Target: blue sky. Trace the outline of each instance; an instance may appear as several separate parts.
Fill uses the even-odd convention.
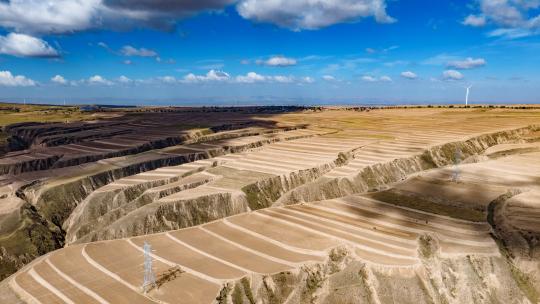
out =
[[[0,2],[0,99],[6,101],[89,103],[173,104],[332,104],[401,103],[446,103],[463,102],[466,86],[473,85],[470,101],[480,103],[536,103],[540,101],[540,0],[474,0],[470,1],[370,0],[182,0],[90,0],[70,1],[13,0]]]

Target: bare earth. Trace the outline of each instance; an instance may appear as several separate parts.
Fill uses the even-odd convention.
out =
[[[379,109],[364,111],[333,109],[301,109],[280,113],[252,109],[238,112],[201,112],[141,113],[123,123],[110,117],[89,135],[86,123],[32,126],[33,132],[22,126],[14,133],[32,142],[25,150],[9,152],[0,159],[4,175],[0,176],[0,265],[5,278],[0,284],[0,303],[436,303],[540,303],[540,109],[454,108]],[[143,243],[151,244],[156,285],[148,292],[143,293]],[[145,130],[128,136],[125,130],[141,125]],[[185,121],[187,126],[204,125],[210,127],[198,128],[180,126]]]

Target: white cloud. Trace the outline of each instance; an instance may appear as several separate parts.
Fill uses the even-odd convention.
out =
[[[216,70],[210,70],[206,75],[206,80],[213,81],[224,81],[229,79],[230,77],[231,76],[227,73],[222,71]]]
[[[212,69],[205,75],[196,75],[192,73],[189,74],[185,76],[182,80],[182,82],[187,83],[196,83],[200,82],[217,81],[217,82],[221,81],[225,81],[230,79],[230,75],[228,73],[221,71]]]
[[[482,27],[486,25],[486,20],[485,16],[469,15],[464,19],[462,23],[463,25],[467,25],[475,27]]]
[[[540,28],[540,15],[537,16],[533,18],[528,21],[528,27],[531,28],[537,29]]]
[[[392,82],[392,79],[388,76],[383,76],[379,77],[379,78],[367,75],[365,77],[364,75],[361,79],[366,82]]]
[[[235,0],[185,0],[181,1],[171,0],[150,1],[146,0],[52,0],[45,1],[41,0],[13,0],[11,1],[0,1],[0,26],[14,30],[18,32],[40,34],[54,34],[69,33],[91,29],[102,28],[115,28],[138,27],[142,26],[158,28],[169,27],[179,19],[187,17],[202,11],[211,10],[220,10]]]
[[[110,49],[108,45],[106,43],[102,42],[98,42],[97,45],[103,48],[108,50]]]
[[[158,56],[157,52],[154,51],[149,49],[144,48],[140,48],[138,49],[132,46],[128,45],[124,46],[120,51],[124,56],[129,56],[150,57],[154,57]]]
[[[278,75],[274,76],[261,75],[254,72],[250,72],[245,75],[240,75],[235,78],[236,83],[260,83],[264,82],[269,83],[269,82],[284,83],[292,83],[296,81],[295,77],[289,76]],[[299,80],[302,82],[312,82],[310,77],[309,79],[303,78]]]
[[[59,53],[44,40],[27,35],[23,34],[14,33],[10,33],[5,36],[0,36],[0,54],[4,54],[9,55],[20,57],[37,57],[50,58],[59,57]]]
[[[443,79],[448,80],[461,80],[464,78],[463,74],[458,71],[454,70],[445,70],[443,73]]]
[[[389,53],[389,52],[399,48],[399,46],[397,45],[392,45],[392,46],[385,48],[380,49],[370,48],[366,48],[365,51],[370,54],[380,53],[384,54]]]
[[[400,75],[404,78],[412,80],[417,79],[418,77],[414,72],[408,71],[404,71],[406,72],[402,72]]]
[[[282,56],[274,56],[265,61],[261,60],[257,60],[257,64],[262,65],[272,66],[281,67],[292,66],[297,64],[297,62],[295,59]]]
[[[255,0],[161,0],[157,1],[143,0],[17,0],[7,1],[3,0],[0,4],[0,27],[10,29],[20,33],[35,34],[62,34],[94,29],[121,29],[137,27],[148,27],[162,29],[172,29],[178,20],[206,11],[221,11],[228,5],[236,3],[236,8],[239,14],[247,19],[259,22],[267,22],[295,30],[308,29],[316,29],[344,22],[354,22],[366,17],[374,17],[378,23],[391,23],[396,21],[386,13],[386,0],[380,0]]]
[[[363,81],[370,82],[375,82],[378,80],[374,77],[370,76],[364,76],[361,78]]]
[[[421,64],[426,65],[445,65],[449,62],[452,61],[456,61],[460,59],[459,57],[445,54],[443,53],[444,54],[439,54],[435,56],[426,59],[421,62]]]
[[[103,85],[113,85],[113,82],[110,81],[106,79],[99,75],[95,75],[91,77],[86,81],[90,84]]]
[[[294,77],[290,76],[283,76],[277,75],[279,76],[273,76],[272,79],[277,82],[282,83],[291,83],[295,81]]]
[[[540,6],[540,1],[536,0],[479,0],[480,15],[469,15],[462,23],[466,25],[475,26],[483,26],[488,23],[496,25],[500,27],[498,30],[490,32],[488,36],[495,37],[502,37],[512,39],[533,35],[540,34],[540,15],[538,15],[538,9]]]
[[[409,61],[401,60],[396,60],[395,61],[385,62],[383,66],[392,67],[403,65],[409,65],[410,63]]]
[[[449,67],[456,69],[471,69],[481,67],[487,64],[486,60],[482,58],[476,58],[468,57],[464,59],[456,56],[444,54],[440,54],[422,61],[421,63],[425,65],[441,65]]]
[[[127,84],[133,82],[133,80],[123,75],[122,75],[116,80],[120,83]]]
[[[322,78],[323,80],[331,82],[336,81],[336,78],[334,76],[330,75],[323,75]]]
[[[201,77],[205,77],[203,76],[198,76],[192,73],[186,74],[183,78],[182,82],[187,83],[195,83],[201,81],[203,81],[198,78]]]
[[[301,82],[306,83],[314,83],[315,81],[315,79],[311,77],[307,76],[306,77],[302,77],[301,80]]]
[[[236,77],[236,81],[240,83],[248,83],[263,82],[267,80],[267,77],[261,75],[254,72],[250,72],[245,75],[241,75]]]
[[[334,24],[346,22],[353,22],[365,17],[373,16],[378,23],[390,23],[395,22],[395,19],[387,15],[385,0],[336,0],[332,1],[324,0],[243,0],[238,3],[237,8],[239,14],[243,17],[254,21],[271,23],[276,25],[294,30],[311,29],[311,30],[329,26]]]
[[[534,35],[534,32],[528,29],[514,28],[501,28],[492,31],[488,33],[489,38],[490,37],[501,37],[509,39],[514,39],[526,37]]]
[[[496,23],[503,26],[508,26],[512,27],[517,26],[522,22],[524,17],[519,7],[513,3],[515,1],[501,0],[481,0],[480,4],[482,12],[488,17]]]
[[[8,86],[12,87],[21,86],[35,86],[36,82],[31,79],[24,77],[26,76],[19,75],[15,76],[9,71],[0,71],[0,86]]]
[[[164,76],[156,78],[161,82],[168,84],[173,84],[178,82],[178,81],[175,77],[171,76]]]
[[[447,66],[452,68],[459,69],[471,69],[484,66],[486,65],[486,60],[482,58],[472,59],[474,58],[469,57],[463,60],[461,60],[451,61],[447,63]]]
[[[51,78],[51,81],[58,84],[64,85],[68,83],[66,79],[63,76],[59,75],[55,75],[55,76]]]
[[[96,0],[75,1],[71,0],[51,0],[47,1],[37,0],[14,0],[12,1],[0,1],[0,26],[16,30],[17,32],[30,33],[68,33],[87,29],[93,27],[102,6],[102,0]]]

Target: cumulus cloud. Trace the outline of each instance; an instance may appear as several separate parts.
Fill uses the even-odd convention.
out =
[[[390,82],[393,80],[388,76],[375,77],[367,75],[365,77],[364,75],[361,79],[366,82]]]
[[[227,73],[219,70],[215,70],[211,69],[206,75],[196,75],[192,73],[189,74],[183,77],[182,82],[187,83],[196,83],[214,81],[218,82],[221,81],[225,81],[230,79],[230,75]]]
[[[7,28],[13,29],[18,32],[29,33],[68,33],[76,31],[85,30],[96,25],[96,19],[102,7],[102,0],[96,0],[75,1],[71,0],[52,0],[48,1],[36,0],[15,0],[11,1],[0,1],[0,26]]]
[[[374,77],[370,76],[363,76],[362,79],[363,81],[370,82],[375,82],[378,80]]]
[[[444,54],[439,54],[435,56],[426,59],[421,62],[421,64],[428,65],[444,65],[451,61],[456,61],[460,59],[459,57],[450,55],[443,53]]]
[[[272,82],[279,83],[292,83],[297,80],[292,76],[276,75],[277,76],[262,75],[254,72],[250,72],[245,75],[240,75],[235,78],[236,83],[246,83],[246,84],[267,82],[266,83]],[[299,82],[306,82],[306,78],[302,78]],[[308,78],[307,81],[311,81]]]
[[[475,27],[481,27],[486,25],[486,20],[485,16],[469,15],[464,19],[462,23],[463,25],[467,25]]]
[[[336,81],[336,78],[334,76],[330,75],[323,75],[322,78],[323,80],[331,82]]]
[[[158,56],[157,52],[154,51],[149,49],[144,48],[140,48],[138,49],[132,46],[128,45],[126,45],[120,50],[121,54],[125,56],[129,56],[148,57],[154,57]]]
[[[53,82],[59,84],[64,85],[68,83],[66,79],[63,76],[59,75],[55,75],[55,76],[51,78],[51,82]]]
[[[132,83],[133,81],[133,80],[123,75],[122,75],[116,80],[120,83],[125,84]]]
[[[188,17],[203,11],[223,9],[227,5],[232,4],[235,0],[185,0],[181,1],[171,0],[52,0],[45,1],[39,0],[13,0],[11,1],[0,1],[0,26],[14,30],[18,32],[40,34],[54,34],[69,33],[98,28],[123,28],[127,26],[142,26],[163,28],[172,26],[179,19]]]
[[[20,86],[24,87],[31,86],[35,86],[36,82],[31,79],[24,77],[26,76],[19,75],[15,76],[9,71],[0,71],[0,86],[6,86],[15,87]]]
[[[479,4],[480,14],[476,15],[470,15],[461,23],[471,26],[483,26],[488,23],[494,24],[500,27],[499,31],[490,33],[490,36],[503,36],[507,38],[518,38],[540,33],[540,22],[537,22],[540,18],[538,14],[538,9],[540,6],[540,1],[536,0],[479,0]]]
[[[418,77],[414,72],[410,71],[406,71],[404,72],[400,73],[401,77],[412,80],[417,79]]]
[[[160,82],[168,84],[173,84],[179,82],[174,76],[162,76],[157,78]]]
[[[102,77],[103,76],[97,75],[95,75],[91,77],[86,81],[90,84],[101,85],[113,85],[113,82]]]
[[[237,1],[235,0],[184,0],[180,1],[176,0],[103,0],[104,11],[110,11],[112,16],[117,15],[144,23],[148,26],[163,28],[170,28],[179,19],[189,17],[203,11],[214,11],[221,10],[226,6]]]
[[[314,83],[315,81],[315,79],[311,77],[307,76],[306,77],[302,77],[300,80],[301,82],[306,83]]]
[[[324,0],[297,0],[293,1],[285,0],[242,0],[237,5],[237,11],[244,18],[259,22],[271,23],[276,25],[294,30],[298,30],[307,29],[311,30],[329,26],[335,24],[345,22],[353,22],[366,17],[374,17],[377,22],[382,23],[391,23],[396,21],[386,13],[386,5],[385,0],[336,0],[332,1]]]
[[[180,1],[176,0],[104,0],[104,4],[109,8],[116,9],[123,11],[138,12],[140,16],[149,16],[152,14],[164,15],[173,14],[177,16],[180,16],[205,10],[218,10],[229,4],[236,2],[233,0],[184,0]]]
[[[443,79],[448,80],[461,80],[464,78],[463,74],[458,71],[454,70],[445,70],[443,73]]]
[[[283,56],[275,56],[265,60],[259,60],[258,59],[257,64],[270,66],[281,67],[293,66],[297,64],[296,60],[292,58],[288,58]]]
[[[240,83],[248,83],[263,82],[267,80],[267,78],[266,77],[261,75],[254,72],[250,72],[245,75],[240,75],[236,77],[236,81]]]
[[[44,40],[27,35],[23,34],[14,33],[10,33],[5,36],[0,36],[0,54],[4,54],[9,55],[20,57],[33,57],[50,58],[59,57],[58,51],[52,47]]]
[[[481,58],[474,59],[470,57],[467,58],[463,60],[461,60],[451,61],[447,63],[447,66],[455,69],[462,69],[460,70],[471,69],[481,67],[486,65],[487,63],[485,59]]]
[[[282,83],[291,83],[295,81],[295,78],[291,76],[287,76],[277,75],[278,76],[273,76],[272,78],[275,82]]]
[[[391,23],[396,21],[386,13],[386,0],[297,0],[293,1],[285,0],[128,0],[50,0],[46,1],[38,0],[0,0],[0,26],[21,33],[38,35],[43,34],[59,34],[70,33],[92,29],[121,29],[129,27],[148,27],[164,29],[171,29],[181,19],[206,11],[221,11],[227,6],[236,3],[236,9],[242,17],[257,22],[264,22],[295,30],[308,29],[316,29],[344,22],[354,22],[367,17],[374,17],[378,23]]]
[[[481,0],[481,9],[484,14],[496,23],[503,26],[511,26],[509,27],[519,26],[523,22],[524,18],[520,5],[514,1],[504,0]]]

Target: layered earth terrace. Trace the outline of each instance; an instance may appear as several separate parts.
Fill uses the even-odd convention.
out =
[[[0,285],[0,300],[7,303],[259,303],[535,303],[540,300],[539,236],[540,232],[540,110],[423,108],[417,109],[379,109],[361,112],[344,109],[284,109],[277,114],[275,108],[248,108],[231,110],[176,109],[166,113],[119,113],[119,117],[90,122],[16,125],[7,129],[12,138],[27,149],[10,152],[1,158],[0,237],[2,274],[7,277]],[[156,283],[143,293],[143,243],[151,244]]]

